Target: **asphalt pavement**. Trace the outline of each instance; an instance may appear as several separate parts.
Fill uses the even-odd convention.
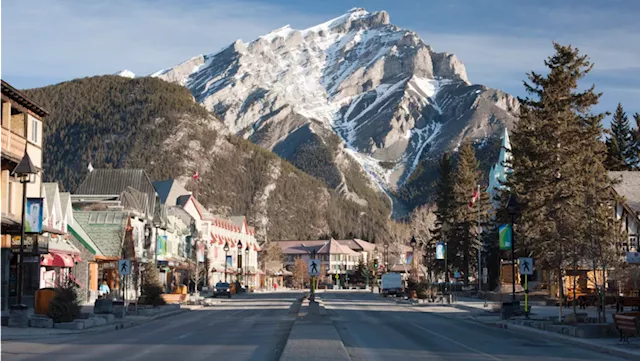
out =
[[[232,360],[273,361],[278,360],[286,342],[295,317],[289,310],[299,293],[283,293],[245,294],[229,299],[222,299],[220,304],[186,312],[174,316],[156,320],[130,328],[96,334],[79,334],[24,341],[2,341],[1,360],[34,360],[65,361],[85,360],[98,361],[139,361],[144,360],[163,361]]]
[[[401,360],[479,360],[510,361],[531,360],[542,361],[623,360],[613,356],[579,348],[574,346],[539,338],[529,335],[520,335],[512,331],[484,325],[459,317],[454,313],[447,315],[447,308],[443,307],[437,313],[423,312],[418,308],[407,305],[402,305],[370,293],[359,292],[321,293],[320,297],[350,356],[352,361]]]

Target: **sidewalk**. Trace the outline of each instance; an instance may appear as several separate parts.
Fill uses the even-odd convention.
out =
[[[503,320],[499,312],[495,312],[495,305],[499,311],[499,304],[494,302],[488,302],[486,308],[484,300],[469,298],[458,298],[458,302],[450,305],[436,304],[414,304],[418,310],[443,317],[474,322],[489,327],[499,327],[522,335],[542,337],[554,341],[568,343],[599,352],[611,354],[620,357],[635,360],[640,360],[640,341],[638,337],[630,339],[628,344],[619,342],[619,338],[582,338],[569,336],[554,332],[546,331],[527,326],[520,325],[515,323],[524,319],[524,317],[518,317],[508,321]],[[558,317],[558,307],[552,306],[533,305],[532,319],[542,319],[548,317]],[[597,310],[592,307],[585,310],[579,310],[579,312],[585,312],[592,317],[597,317]],[[573,312],[572,308],[563,308],[563,316]],[[613,323],[611,313],[608,309],[607,319],[608,323]],[[410,304],[407,300],[399,300],[395,303]]]
[[[198,305],[193,306],[184,306],[177,310],[151,316],[145,316],[129,315],[122,319],[118,319],[113,323],[105,325],[78,330],[73,330],[50,328],[36,328],[32,327],[24,328],[19,328],[2,326],[0,331],[1,341],[16,340],[23,340],[36,339],[51,338],[73,334],[83,334],[98,333],[136,326],[140,324],[175,315],[185,312],[202,308],[204,306]]]

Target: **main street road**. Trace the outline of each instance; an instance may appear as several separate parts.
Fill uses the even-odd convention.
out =
[[[94,334],[80,334],[63,336],[41,340],[17,341],[2,341],[1,360],[32,360],[65,361],[85,360],[98,361],[137,361],[146,360],[161,361],[232,360],[236,361],[249,360],[277,360],[285,344],[296,314],[289,314],[289,308],[300,293],[257,293],[248,295],[243,294],[229,300],[221,298],[221,304],[186,312],[133,327],[120,330]]]
[[[467,320],[444,317],[440,314],[423,312],[409,305],[399,305],[394,302],[369,293],[334,293],[328,292],[319,294],[350,356],[352,361],[403,360],[464,360],[521,361],[528,360],[545,361],[622,360],[615,357],[576,347],[533,337],[521,336],[507,330],[483,325]]]

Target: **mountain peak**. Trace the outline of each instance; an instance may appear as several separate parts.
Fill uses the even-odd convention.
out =
[[[113,74],[123,77],[130,78],[135,78],[136,75],[132,72],[129,70],[125,69]]]

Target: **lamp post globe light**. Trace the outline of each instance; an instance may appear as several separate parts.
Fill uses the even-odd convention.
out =
[[[24,251],[25,229],[26,208],[27,196],[27,184],[35,181],[35,175],[37,174],[37,170],[33,164],[28,154],[25,149],[25,153],[19,164],[15,168],[12,173],[15,177],[19,178],[20,183],[23,185],[21,222],[21,233],[18,266],[17,302],[17,305],[21,308],[25,308],[26,306],[23,307],[23,302],[24,268]]]
[[[225,253],[225,259],[224,261],[225,267],[224,271],[225,275],[225,282],[227,282],[227,269],[228,265],[227,261],[228,253],[230,249],[227,243],[225,242],[223,249]]]

